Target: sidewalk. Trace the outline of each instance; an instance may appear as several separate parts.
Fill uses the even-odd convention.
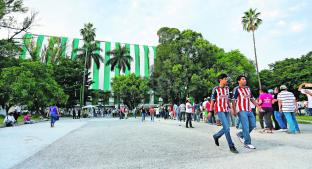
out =
[[[50,128],[49,122],[42,122],[28,125],[24,125],[12,127],[0,128],[0,169],[8,169],[30,157],[42,149],[47,146],[74,130],[86,124],[87,120],[83,119],[79,120],[72,120],[64,118],[56,122],[55,128]]]

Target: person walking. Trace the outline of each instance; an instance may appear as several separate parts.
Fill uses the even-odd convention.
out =
[[[142,122],[144,122],[145,121],[146,111],[143,106],[141,109]]]
[[[183,120],[185,123],[185,116],[186,106],[183,102],[182,105],[181,103],[179,107],[180,109],[180,122]]]
[[[302,83],[299,87],[298,89],[301,93],[306,95],[308,99],[307,106],[307,108],[306,109],[309,116],[312,116],[312,88],[311,90],[312,86],[312,83]]]
[[[59,112],[58,108],[55,104],[54,106],[50,106],[48,115],[46,116],[50,116],[51,122],[50,124],[52,128],[53,127],[55,126],[55,123],[58,119],[60,115]]]
[[[287,91],[287,89],[286,85],[281,85],[280,88],[281,92],[277,96],[279,108],[279,112],[283,112],[286,118],[288,125],[289,123],[289,128],[288,133],[292,134],[299,133],[300,133],[300,131],[299,126],[297,122],[295,113],[297,110],[296,98],[292,92]]]
[[[149,111],[151,118],[151,122],[154,122],[155,110],[153,106],[151,106],[149,110]]]
[[[277,86],[274,90],[274,95],[273,106],[272,104],[275,118],[277,121],[280,127],[280,131],[286,132],[287,130],[287,122],[285,117],[283,113],[281,112],[279,112],[279,108],[278,101],[277,97],[279,93],[279,90]]]
[[[266,126],[266,128],[262,132],[273,133],[272,131],[273,129],[272,118],[271,118],[273,110],[272,108],[273,96],[270,94],[269,94],[267,89],[265,88],[262,89],[263,93],[260,94],[259,99],[259,104],[264,112],[264,118]]]
[[[195,128],[192,126],[192,119],[193,107],[190,102],[188,98],[186,101],[186,117],[187,115],[186,120],[186,128],[189,128],[188,126],[190,126],[190,128],[191,128]]]
[[[251,139],[250,134],[252,130],[256,127],[256,122],[254,114],[252,111],[251,106],[251,101],[254,105],[258,105],[257,104],[254,98],[250,89],[246,84],[246,76],[241,75],[237,77],[238,86],[234,88],[233,92],[233,96],[232,109],[234,115],[236,115],[236,110],[238,111],[238,115],[240,122],[242,126],[242,131],[237,133],[237,135],[242,143],[244,143],[244,146],[249,149],[255,149],[255,148],[251,143]]]
[[[220,74],[218,78],[219,86],[214,87],[212,91],[211,102],[211,111],[214,110],[217,114],[222,124],[222,129],[218,132],[213,135],[213,138],[215,142],[216,146],[219,146],[219,138],[224,135],[225,135],[227,142],[231,152],[234,153],[238,153],[237,149],[236,149],[231,137],[230,133],[229,120],[229,116],[230,116],[228,108],[229,108],[229,99],[230,101],[229,94],[229,88],[225,85],[227,85],[228,77],[226,74]]]

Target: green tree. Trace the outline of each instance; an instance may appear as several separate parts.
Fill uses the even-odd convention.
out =
[[[130,70],[130,62],[134,59],[130,56],[130,52],[126,46],[120,47],[120,45],[118,45],[117,48],[111,51],[107,52],[109,54],[115,56],[106,61],[106,65],[111,65],[111,71],[113,71],[115,67],[117,67],[119,71],[123,71],[125,74],[126,69]]]
[[[60,59],[58,63],[59,64],[53,65],[53,67],[54,77],[57,82],[62,88],[64,90],[65,94],[69,96],[66,105],[60,105],[70,109],[79,103],[79,98],[82,80],[81,78],[83,75],[83,65],[81,61],[68,59]]]
[[[5,68],[2,71],[0,77],[2,79],[0,82],[0,86],[6,93],[10,93],[8,99],[6,103],[7,107],[9,107],[16,104],[27,105],[28,109],[34,111],[39,112],[44,116],[44,109],[48,106],[57,103],[58,105],[66,103],[68,97],[63,90],[57,83],[53,78],[53,73],[52,68],[41,63],[40,62],[24,61],[20,66],[16,66]]]
[[[131,74],[127,76],[122,75],[122,76],[115,77],[112,82],[112,89],[114,93],[114,95],[118,97],[123,100],[123,103],[129,107],[131,109],[132,109],[138,105],[142,100],[147,93],[149,89],[148,84],[148,80],[141,77],[136,77],[135,74]]]
[[[83,26],[85,27],[80,30],[80,33],[83,37],[84,44],[82,48],[78,49],[79,53],[78,54],[78,59],[79,59],[83,60],[84,64],[84,69],[85,67],[83,78],[82,96],[81,95],[82,100],[82,104],[84,104],[85,92],[89,88],[86,88],[86,82],[87,78],[86,74],[88,74],[88,69],[90,69],[92,60],[93,60],[97,67],[100,68],[100,64],[101,60],[103,63],[103,59],[101,55],[99,54],[101,50],[98,43],[95,42],[95,36],[96,38],[95,30],[96,30],[91,23],[88,23]]]
[[[266,87],[270,88],[274,89],[272,88],[278,87],[283,84],[287,86],[290,91],[294,93],[297,98],[303,99],[305,96],[301,94],[298,90],[299,85],[304,82],[312,82],[312,76],[311,78],[312,71],[311,67],[312,63],[312,52],[310,52],[305,55],[304,55],[299,58],[288,58],[281,61],[278,61],[274,63],[269,65],[269,69],[262,70],[260,73],[261,77],[264,79]]]
[[[261,13],[256,11],[256,9],[254,9],[250,8],[249,10],[245,12],[243,17],[242,18],[243,29],[247,31],[248,32],[252,32],[253,40],[254,51],[256,66],[257,73],[258,77],[259,89],[261,89],[261,82],[259,73],[257,57],[256,48],[255,38],[254,33],[258,28],[262,21],[259,17]]]
[[[34,13],[29,16],[25,17],[22,23],[17,22],[23,16],[20,14],[25,14],[28,10],[29,9],[24,6],[23,1],[24,0],[0,0],[0,27],[1,32],[5,32],[1,29],[6,29],[8,33],[7,39],[0,39],[0,57],[8,57],[17,56],[20,51],[20,45],[18,41],[16,41],[15,37],[21,33],[28,31],[34,23],[37,13]]]
[[[250,83],[254,83],[256,74],[255,69],[251,61],[250,61],[237,50],[226,52],[222,49],[204,39],[200,33],[190,30],[185,30],[181,32],[174,28],[169,28],[165,27],[160,29],[158,32],[161,44],[157,46],[157,55],[154,69],[150,81],[150,86],[156,93],[156,95],[162,97],[165,102],[178,102],[185,101],[185,97],[194,97],[195,101],[200,101],[205,97],[209,96],[212,89],[217,83],[216,78],[221,73],[227,73],[233,78],[241,74],[248,75],[248,79]]]

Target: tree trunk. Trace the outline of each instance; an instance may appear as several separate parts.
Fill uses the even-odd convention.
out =
[[[258,76],[259,90],[261,90],[262,89],[260,77],[259,73],[258,64],[256,50],[255,40],[254,31],[252,31],[253,38],[254,52],[256,65],[257,75]]]

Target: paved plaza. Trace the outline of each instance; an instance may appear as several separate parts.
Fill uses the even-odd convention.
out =
[[[141,168],[152,169],[156,168],[163,169],[202,169],[200,168],[228,169],[264,169],[268,168],[273,169],[293,169],[297,168],[304,169],[312,169],[311,159],[312,155],[312,125],[300,125],[303,134],[291,135],[281,132],[274,132],[274,134],[263,134],[256,130],[251,134],[253,144],[258,148],[255,150],[249,150],[243,147],[236,136],[237,128],[231,128],[232,137],[240,154],[232,154],[229,150],[224,136],[220,140],[220,147],[216,147],[211,135],[221,128],[217,126],[212,126],[207,124],[194,122],[194,128],[185,128],[184,124],[173,120],[161,120],[157,119],[154,123],[149,121],[141,123],[139,119],[126,119],[128,120],[110,119],[81,119],[77,120],[67,119],[62,119],[56,123],[56,128],[50,128],[48,122],[39,123],[31,125],[26,125],[10,128],[0,128],[0,139],[1,143],[0,152],[0,169],[112,169]]]

